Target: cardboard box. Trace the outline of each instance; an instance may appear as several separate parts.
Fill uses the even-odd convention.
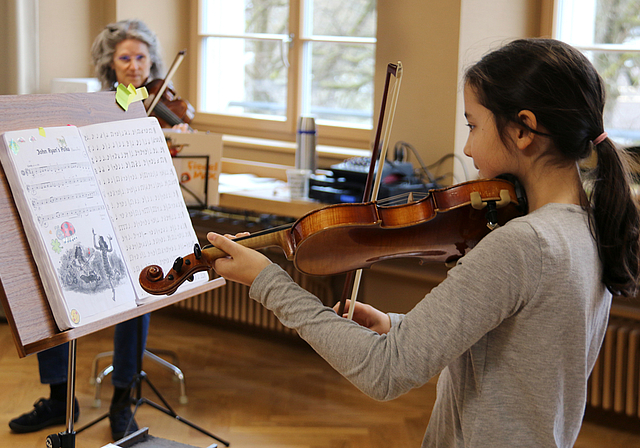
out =
[[[171,153],[172,153],[174,166],[181,186],[186,205],[192,207],[205,207],[219,205],[219,195],[218,188],[221,169],[222,147],[222,135],[208,132],[181,133],[170,129],[163,129]]]

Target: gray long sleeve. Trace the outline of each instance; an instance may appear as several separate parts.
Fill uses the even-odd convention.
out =
[[[596,246],[587,226],[586,213],[577,206],[550,204],[537,211],[512,221],[488,235],[449,272],[448,276],[406,315],[390,314],[393,326],[387,335],[379,335],[339,316],[297,285],[276,265],[269,266],[256,278],[249,295],[273,311],[283,324],[296,330],[323,358],[367,395],[380,400],[392,399],[440,374],[437,401],[422,446],[508,447],[517,446],[572,446],[580,428],[586,399],[586,384],[604,335],[611,297],[602,284]]]

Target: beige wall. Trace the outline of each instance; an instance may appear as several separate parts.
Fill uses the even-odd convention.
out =
[[[460,35],[458,53],[458,66],[459,80],[466,68],[482,57],[482,55],[512,39],[520,37],[535,37],[540,35],[541,26],[542,0],[493,0],[489,2],[482,0],[462,0],[462,5],[460,19]],[[464,107],[462,95],[462,86],[458,80],[457,89],[457,111],[455,115],[455,152],[466,167],[468,172],[473,179],[477,176],[472,161],[463,154],[463,149],[468,133],[464,116]],[[458,161],[454,167],[458,182],[462,181],[463,169]]]
[[[406,141],[417,149],[426,163],[430,164],[453,150],[453,142],[455,119],[457,72],[457,56],[460,25],[460,1],[422,0],[378,0],[378,41],[376,59],[376,110],[380,105],[387,63],[401,61],[404,73],[389,148],[390,153],[398,140]],[[409,158],[417,166],[415,158]]]
[[[39,6],[40,28],[39,26],[40,63],[39,86],[38,93],[50,93],[51,78],[89,77],[93,76],[93,67],[90,60],[90,47],[93,40],[98,31],[96,24],[99,18],[92,9],[91,2],[68,0],[38,1]]]
[[[136,18],[144,20],[158,35],[162,48],[162,55],[167,69],[173,61],[178,51],[188,47],[189,25],[189,0],[48,0],[38,2],[40,22],[40,82],[39,93],[49,93],[51,78],[78,77],[93,77],[93,68],[90,58],[90,48],[95,37],[106,24],[119,20]],[[187,68],[186,64],[175,73],[174,82],[176,91],[186,90]]]

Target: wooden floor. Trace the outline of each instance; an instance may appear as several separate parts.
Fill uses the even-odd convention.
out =
[[[179,404],[179,383],[172,380],[173,374],[148,361],[144,367],[151,381],[180,416],[230,442],[232,448],[394,448],[419,447],[426,427],[435,396],[435,381],[390,402],[377,402],[365,396],[333,370],[307,346],[295,339],[276,338],[242,332],[177,316],[169,310],[161,310],[152,316],[148,346],[172,350],[178,353],[180,364],[186,378],[188,404]],[[21,435],[11,433],[7,424],[10,419],[30,409],[39,396],[48,396],[48,387],[39,383],[36,357],[18,358],[8,326],[0,323],[0,422],[0,447],[44,447],[47,434],[63,431],[63,426]],[[81,339],[78,343],[76,392],[81,406],[81,414],[76,430],[106,412],[111,395],[110,381],[106,380],[101,395],[101,408],[93,408],[95,389],[89,382],[93,357],[98,353],[112,349],[112,330],[105,330]],[[151,435],[199,447],[211,446],[216,441],[146,404],[136,414],[139,426],[149,426]],[[640,447],[640,434],[606,427],[586,421],[575,447],[584,448],[607,447]],[[111,441],[108,421],[104,420],[76,435],[76,448],[102,447]],[[148,386],[144,386],[143,396],[160,403]]]

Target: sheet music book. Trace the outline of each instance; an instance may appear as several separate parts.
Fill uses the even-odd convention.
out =
[[[158,297],[149,295],[139,286],[138,275],[145,266],[156,264],[168,269],[177,257],[190,253],[198,241],[183,199],[164,135],[156,119],[146,117],[78,127],[73,126],[51,127],[7,132],[3,134],[0,157],[57,325],[62,330],[83,325],[121,312]],[[199,273],[193,282],[185,282],[179,292],[208,281],[207,273]]]

